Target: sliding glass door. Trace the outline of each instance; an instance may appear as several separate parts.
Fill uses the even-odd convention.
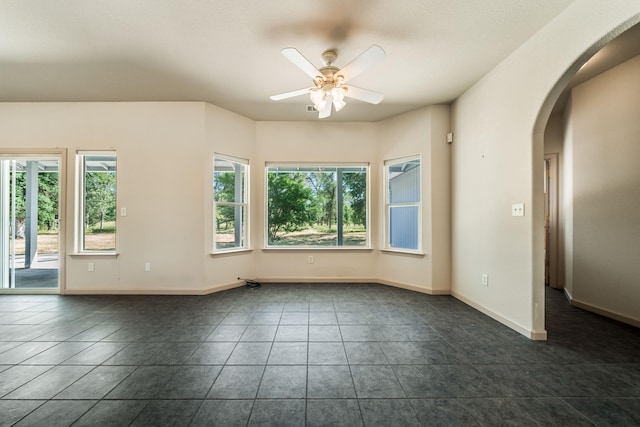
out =
[[[4,292],[59,291],[60,239],[60,158],[48,156],[4,156],[0,157],[0,291]]]

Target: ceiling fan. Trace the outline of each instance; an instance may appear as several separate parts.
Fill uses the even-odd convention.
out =
[[[272,100],[276,101],[302,95],[309,94],[315,108],[319,113],[319,118],[326,118],[331,115],[332,105],[336,112],[341,110],[346,104],[343,98],[347,97],[373,104],[378,104],[384,99],[384,94],[345,84],[350,80],[385,58],[385,52],[380,46],[372,45],[347,65],[340,69],[333,65],[337,57],[337,50],[327,50],[322,55],[323,67],[317,68],[295,48],[285,48],[280,52],[313,79],[314,87],[302,89],[271,96]]]

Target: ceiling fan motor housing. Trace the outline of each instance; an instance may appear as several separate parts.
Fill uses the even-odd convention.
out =
[[[322,57],[323,64],[326,66],[330,66],[334,63],[337,58],[337,51],[333,49],[323,52]]]
[[[315,82],[317,87],[321,87],[327,84],[336,85],[339,83],[335,77],[340,69],[332,65],[337,58],[337,50],[328,50],[322,53],[322,61],[325,66],[318,69],[322,74],[322,76],[317,76],[320,78]]]

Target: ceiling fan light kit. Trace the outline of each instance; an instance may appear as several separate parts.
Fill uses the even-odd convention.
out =
[[[318,87],[310,89],[310,98],[316,110],[323,113],[327,107],[330,108],[332,104],[336,111],[340,111],[346,104],[344,100],[348,88],[339,86],[329,83],[328,83]]]
[[[333,50],[327,50],[322,55],[324,66],[318,69],[295,48],[285,48],[280,52],[313,79],[314,87],[292,91],[269,97],[276,101],[305,94],[309,94],[312,103],[319,114],[319,118],[326,118],[330,116],[332,108],[338,113],[346,104],[345,97],[356,99],[373,104],[378,104],[384,98],[383,94],[352,86],[344,85],[347,81],[384,59],[385,55],[384,50],[377,45],[373,45],[340,70],[332,64],[337,58],[337,52]]]

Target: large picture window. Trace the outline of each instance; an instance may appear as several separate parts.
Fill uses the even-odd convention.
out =
[[[386,237],[385,248],[390,249],[403,250],[415,252],[421,252],[421,163],[419,156],[401,159],[385,161],[386,201],[385,205],[386,223]]]
[[[368,165],[274,165],[267,165],[266,173],[267,213],[266,242],[269,247],[369,247],[368,218]]]
[[[90,252],[107,253],[116,251],[116,195],[117,183],[116,170],[117,160],[115,152],[79,152],[77,156],[79,184],[79,202],[78,241],[78,252]]]
[[[247,234],[248,202],[248,161],[220,155],[215,155],[214,162],[213,187],[215,219],[214,230],[214,251],[218,252],[244,249],[248,248]]]

